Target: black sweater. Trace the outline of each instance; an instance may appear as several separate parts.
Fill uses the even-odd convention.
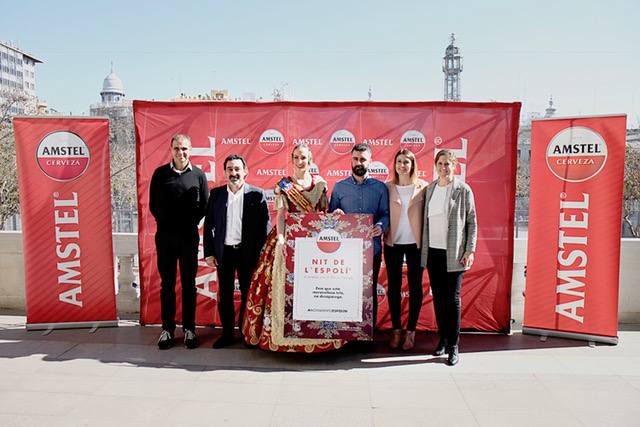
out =
[[[182,231],[197,228],[198,223],[205,214],[208,195],[207,177],[202,170],[193,165],[191,169],[179,174],[172,170],[170,163],[157,168],[154,172],[150,185],[149,206],[152,214],[156,220],[158,231]]]

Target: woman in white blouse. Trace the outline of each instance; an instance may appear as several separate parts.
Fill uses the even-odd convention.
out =
[[[385,235],[384,255],[388,281],[388,300],[393,329],[389,345],[393,350],[401,346],[405,351],[414,348],[415,338],[415,331],[423,299],[422,283],[423,269],[420,263],[421,252],[424,202],[424,193],[427,183],[417,178],[418,170],[415,156],[409,149],[401,149],[396,154],[394,160],[394,177],[392,181],[386,183],[389,191],[390,217],[390,225]],[[407,278],[409,290],[409,312],[406,331],[403,335],[401,316],[401,292],[403,259],[407,266]]]
[[[449,150],[441,150],[436,154],[435,162],[438,179],[430,184],[426,189],[423,228],[421,265],[427,268],[434,302],[434,307],[440,340],[433,354],[439,357],[448,352],[447,364],[454,365],[459,361],[458,348],[461,312],[460,293],[463,273],[473,265],[477,236],[477,226],[473,192],[469,186],[458,178],[454,178],[457,161],[454,153]]]

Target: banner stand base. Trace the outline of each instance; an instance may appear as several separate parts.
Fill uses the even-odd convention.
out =
[[[26,324],[26,328],[28,331],[35,330],[42,330],[65,329],[74,329],[83,328],[92,329],[104,327],[118,327],[118,320],[109,320],[107,321],[81,322],[72,322],[50,323],[36,323]]]
[[[527,327],[523,326],[522,331],[523,334],[532,335],[539,335],[545,337],[552,337],[573,339],[591,342],[598,342],[606,344],[617,345],[618,343],[618,337],[613,337],[593,335],[562,331],[534,328]]]

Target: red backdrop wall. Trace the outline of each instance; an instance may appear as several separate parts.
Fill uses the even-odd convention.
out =
[[[318,172],[328,181],[330,188],[338,180],[350,174],[350,149],[354,143],[367,142],[372,146],[373,160],[371,167],[373,176],[384,181],[391,177],[393,156],[400,147],[408,147],[417,155],[421,178],[430,181],[434,178],[433,161],[436,150],[446,148],[455,150],[461,164],[457,174],[471,186],[475,194],[479,227],[476,260],[472,269],[465,274],[462,290],[462,328],[490,331],[508,331],[510,323],[510,297],[512,266],[516,155],[520,103],[421,102],[417,103],[325,102],[240,103],[236,102],[202,103],[181,103],[134,101],[134,111],[137,141],[137,178],[139,209],[139,244],[141,284],[141,321],[145,324],[160,323],[160,280],[155,263],[155,222],[148,208],[149,183],[155,168],[170,161],[170,138],[177,133],[187,133],[192,139],[192,161],[206,172],[211,186],[224,185],[222,162],[231,153],[240,153],[247,159],[249,170],[248,182],[269,190],[270,198],[278,177],[291,173],[290,154],[295,144],[304,141],[311,147]],[[201,260],[197,280],[198,295],[197,324],[202,325],[219,324],[216,304],[217,274]],[[418,329],[434,331],[436,327],[426,271],[423,282],[426,291]],[[383,268],[378,287],[379,309],[378,328],[390,328],[390,320],[386,299],[386,275]],[[409,298],[402,298],[405,310]]]

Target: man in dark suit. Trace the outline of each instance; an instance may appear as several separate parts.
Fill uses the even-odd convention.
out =
[[[245,183],[248,170],[245,161],[242,156],[234,154],[227,157],[224,162],[224,173],[228,184],[211,189],[204,225],[204,253],[206,264],[217,268],[219,289],[218,308],[223,330],[222,336],[213,344],[213,348],[222,348],[233,344],[235,312],[234,301],[234,280],[237,273],[241,296],[239,323],[241,328],[248,291],[253,272],[256,268],[261,250],[265,242],[270,226],[270,218],[266,198],[263,189]]]

